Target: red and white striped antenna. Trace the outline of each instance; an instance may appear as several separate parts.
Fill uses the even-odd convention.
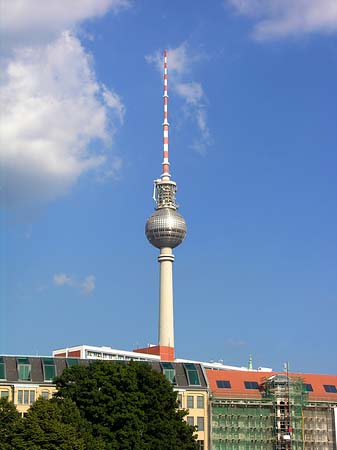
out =
[[[160,178],[164,181],[170,180],[169,165],[170,165],[168,157],[168,132],[169,128],[168,117],[168,84],[167,61],[167,52],[168,51],[164,50],[164,89],[163,98],[164,110],[163,133],[163,172]]]

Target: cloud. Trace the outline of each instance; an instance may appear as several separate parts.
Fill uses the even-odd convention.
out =
[[[58,273],[60,274],[55,274],[53,278],[53,281],[56,286],[62,286],[67,285],[71,286],[72,284],[72,278],[63,273]]]
[[[15,37],[8,53],[2,57],[2,75],[0,81],[0,101],[2,105],[0,125],[0,161],[2,168],[2,179],[0,189],[0,206],[11,208],[39,206],[67,193],[81,175],[94,171],[98,174],[97,178],[117,177],[122,164],[120,156],[114,153],[113,138],[118,128],[123,124],[125,108],[119,95],[98,81],[93,66],[93,58],[84,48],[74,31],[61,29],[65,27],[74,27],[78,21],[105,14],[109,9],[116,12],[130,4],[125,0],[84,0],[79,3],[75,0],[52,2],[40,2],[36,9],[36,1],[0,0],[2,13],[1,30]],[[23,36],[25,32],[29,32],[37,38],[29,46]],[[49,35],[48,41],[41,38],[40,32]]]
[[[6,177],[1,192],[1,206],[15,206],[26,205],[32,202],[46,202],[67,192],[81,174],[105,164],[107,159],[106,154],[90,151],[90,143],[94,140],[101,141],[104,147],[110,145],[114,129],[110,121],[109,113],[114,113],[118,121],[123,121],[124,107],[118,95],[99,85],[90,64],[90,56],[86,53],[78,39],[68,32],[64,32],[58,39],[49,45],[36,48],[19,50],[7,66],[6,80],[0,87],[0,101],[3,106],[0,127],[0,154],[3,170]]]
[[[201,83],[194,81],[187,81],[186,78],[191,74],[194,64],[202,59],[201,55],[195,53],[189,52],[188,46],[185,41],[178,47],[168,49],[168,70],[169,78],[168,82],[172,89],[184,102],[184,113],[187,118],[195,123],[199,131],[199,135],[190,146],[198,152],[202,154],[206,153],[207,149],[212,143],[212,138],[207,123],[207,115],[206,108],[207,100]],[[155,65],[158,71],[162,74],[163,68],[163,57],[161,51],[158,51],[145,57],[148,62]]]
[[[328,33],[337,32],[337,4],[336,0],[237,0],[225,0],[225,4],[231,5],[238,13],[256,18],[257,22],[254,28],[253,36],[259,40],[272,39],[314,32]]]
[[[178,83],[175,88],[177,93],[182,97],[185,98],[186,102],[193,105],[197,105],[202,99],[204,95],[204,93],[201,84],[196,82],[192,82],[188,83]]]
[[[192,62],[195,61],[196,57],[188,54],[188,50],[187,43],[183,42],[179,47],[172,49],[171,47],[168,51],[168,55],[170,79],[173,74],[173,79],[180,76],[185,74],[190,71]],[[162,51],[158,50],[150,55],[145,56],[146,61],[150,63],[154,63],[158,71],[162,74],[163,70],[163,55]]]
[[[95,278],[92,274],[85,279],[81,285],[81,286],[83,293],[87,295],[91,293],[95,288]]]
[[[5,39],[15,44],[25,41],[25,45],[38,42],[40,43],[50,39],[54,39],[60,31],[72,29],[84,20],[102,16],[109,11],[116,13],[131,6],[130,0],[59,0],[55,1],[35,0],[0,0],[1,28],[1,33]]]
[[[67,286],[80,290],[82,294],[87,295],[92,293],[96,286],[95,281],[95,277],[92,275],[87,276],[83,281],[78,281],[74,278],[64,273],[58,273],[53,276],[53,281],[54,285],[58,287]]]

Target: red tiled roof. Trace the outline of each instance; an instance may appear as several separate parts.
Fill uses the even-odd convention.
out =
[[[215,397],[234,398],[261,399],[261,392],[256,389],[246,389],[244,382],[246,381],[257,382],[259,386],[263,384],[266,379],[279,374],[285,375],[285,372],[266,372],[244,371],[220,370],[206,369],[206,371],[209,382],[210,390]],[[308,392],[309,396],[309,400],[324,401],[335,401],[337,404],[337,393],[329,393],[324,390],[324,385],[333,385],[337,387],[337,376],[333,375],[304,374],[302,373],[289,373],[289,378],[301,378],[303,383],[312,384],[313,392]],[[229,381],[231,386],[231,389],[222,388],[218,388],[216,381],[218,380]]]

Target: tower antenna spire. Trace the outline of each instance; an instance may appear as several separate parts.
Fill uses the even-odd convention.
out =
[[[160,178],[164,181],[170,180],[171,176],[169,172],[169,153],[168,146],[169,140],[168,133],[169,129],[168,116],[168,81],[167,58],[167,50],[164,50],[164,83],[163,100],[164,114],[163,119],[164,117],[163,124],[163,162],[162,164],[163,168],[163,172]]]

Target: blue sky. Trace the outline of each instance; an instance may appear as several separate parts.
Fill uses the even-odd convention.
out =
[[[143,233],[146,220],[153,210],[152,183],[161,173],[162,149],[162,94],[161,53],[168,48],[169,86],[170,157],[172,178],[178,183],[178,202],[189,227],[186,241],[176,249],[174,267],[176,356],[204,360],[223,360],[226,364],[246,365],[252,353],[254,366],[268,366],[280,371],[286,360],[294,371],[336,374],[337,258],[336,168],[337,160],[337,4],[332,0],[299,0],[145,1],[112,0],[60,1],[50,9],[44,2],[28,0],[24,3],[2,0],[2,54],[0,88],[2,105],[0,134],[1,176],[1,352],[9,354],[50,354],[53,349],[80,344],[105,345],[128,350],[157,342],[158,288],[157,250],[150,246]]]

